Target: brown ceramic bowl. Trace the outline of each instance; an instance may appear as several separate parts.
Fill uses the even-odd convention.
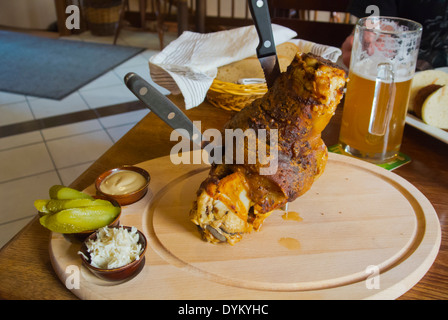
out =
[[[120,211],[116,218],[107,226],[109,227],[114,227],[119,226],[120,222],[121,212],[122,212],[120,204],[115,200],[102,196],[94,196],[94,198],[107,200],[111,202],[115,207],[119,207]],[[85,231],[79,232],[74,234],[75,238],[81,241],[83,241],[97,230],[87,230]]]
[[[145,256],[147,245],[147,241],[145,235],[141,231],[137,230],[139,237],[139,242],[142,246],[142,251],[139,256],[139,259],[121,267],[116,268],[112,269],[104,269],[95,267],[90,264],[90,255],[87,250],[86,242],[97,237],[97,232],[90,235],[82,244],[80,250],[84,255],[80,255],[83,263],[95,276],[104,280],[113,281],[121,281],[129,279],[137,274],[143,268],[145,261]],[[118,226],[113,228],[118,228],[122,227],[125,229],[131,230],[132,227],[128,226]]]
[[[148,172],[142,168],[130,165],[125,165],[107,171],[103,173],[96,179],[95,184],[96,189],[98,194],[115,200],[121,205],[126,205],[134,203],[141,199],[147,193],[148,187],[150,180],[150,176]],[[115,195],[109,194],[101,190],[101,185],[106,178],[113,174],[125,170],[133,171],[138,173],[144,177],[146,181],[145,185],[135,191],[128,193],[120,195]]]

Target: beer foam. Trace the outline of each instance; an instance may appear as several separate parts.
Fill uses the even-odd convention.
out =
[[[351,67],[351,71],[355,73],[359,76],[367,79],[372,81],[376,81],[377,75],[378,65],[382,63],[389,63],[393,66],[394,78],[394,82],[402,82],[410,80],[413,76],[414,72],[414,69],[410,69],[407,65],[400,65],[396,66],[392,60],[384,61],[384,59],[379,60],[379,59],[372,58],[370,59],[366,59],[358,62]]]
[[[398,23],[392,19],[378,18],[374,17],[366,20],[366,28],[357,28],[355,34],[351,70],[355,70],[357,74],[370,80],[376,80],[378,72],[378,66],[381,64],[388,64],[392,66],[395,81],[398,82],[406,81],[412,78],[415,70],[418,52],[418,41],[421,33],[416,32],[410,32],[409,26]]]
[[[408,31],[409,31],[409,27],[405,25],[400,25],[396,22],[392,20],[381,18],[383,19],[379,20],[374,17],[373,18],[366,21],[366,25],[367,29],[378,32],[387,33],[402,33]]]

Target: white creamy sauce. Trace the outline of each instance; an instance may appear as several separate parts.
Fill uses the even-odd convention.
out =
[[[114,173],[109,176],[102,182],[100,186],[100,190],[105,193],[112,195],[122,195],[134,192],[143,187],[146,183],[146,179],[142,175],[137,172],[129,170],[121,170],[115,173]]]

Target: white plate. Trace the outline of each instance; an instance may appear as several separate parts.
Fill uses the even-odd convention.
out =
[[[420,119],[408,113],[406,117],[406,123],[432,136],[433,137],[446,143],[448,143],[448,132],[436,127],[428,125]],[[448,73],[448,67],[440,67],[442,68],[437,68],[434,70],[438,70],[443,71]]]
[[[406,123],[430,135],[435,138],[448,144],[448,132],[436,127],[432,126],[429,125],[425,123],[420,119],[410,114],[407,114],[406,119]]]

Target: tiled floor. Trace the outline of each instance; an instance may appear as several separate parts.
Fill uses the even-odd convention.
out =
[[[35,130],[13,135],[3,135],[0,139],[0,248],[8,241],[37,214],[33,206],[33,200],[48,197],[48,188],[54,184],[69,184],[143,117],[150,111],[143,109],[103,117]],[[122,79],[127,72],[136,72],[150,82],[148,58],[159,50],[158,36],[154,33],[134,32],[123,30],[117,44],[142,47],[146,50],[78,90],[61,101],[57,101],[29,96],[0,92],[0,129],[29,121],[64,115],[121,103],[138,100],[125,86]],[[81,35],[68,37],[73,40],[112,43],[112,37],[95,37],[88,32]],[[165,44],[174,39],[176,34],[165,33]],[[164,94],[168,93],[165,89],[158,87]]]

